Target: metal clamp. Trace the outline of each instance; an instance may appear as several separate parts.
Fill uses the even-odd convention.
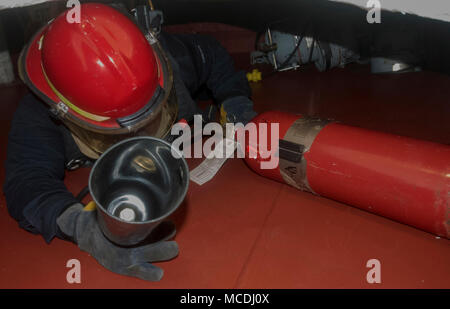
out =
[[[289,128],[284,137],[280,142],[279,146],[280,150],[280,159],[279,164],[280,172],[285,182],[301,190],[315,193],[308,184],[307,175],[307,163],[303,155],[305,153],[309,151],[316,137],[319,133],[330,121],[309,117],[302,117],[295,121],[291,127]]]
[[[54,105],[49,110],[57,117],[63,117],[69,111],[69,107],[61,101]]]

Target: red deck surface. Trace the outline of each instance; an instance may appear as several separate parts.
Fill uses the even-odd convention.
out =
[[[165,274],[160,282],[152,283],[111,273],[75,245],[56,239],[48,246],[40,236],[21,230],[7,212],[3,194],[0,200],[0,251],[0,288],[450,288],[450,241],[328,199],[309,194],[259,176],[250,170],[240,158],[227,161],[213,180],[200,187],[192,182],[185,201],[173,216],[178,228],[176,239],[180,247],[180,254],[174,260],[156,264],[164,268]],[[255,107],[259,112],[274,109],[336,119],[347,124],[444,143],[450,143],[450,77],[427,72],[401,75],[371,75],[365,66],[353,65],[347,68],[320,73],[311,67],[302,71],[281,73],[253,85]],[[4,161],[10,119],[23,90],[20,86],[0,89],[1,104],[0,159]],[[67,173],[66,184],[74,194],[87,184],[89,169]],[[81,263],[81,284],[66,283],[66,262],[71,259],[78,259]],[[369,284],[366,280],[368,259],[378,259],[381,263],[381,284]],[[188,160],[192,169],[201,160]],[[4,170],[2,165],[0,174],[3,183]]]

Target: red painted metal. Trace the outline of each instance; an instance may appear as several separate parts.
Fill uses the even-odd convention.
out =
[[[273,112],[264,113],[257,115],[252,121],[258,128],[261,123],[265,123],[268,124],[267,144],[270,152],[270,145],[272,145],[270,139],[271,136],[270,131],[270,123],[279,123],[279,136],[285,137],[284,136],[289,128],[300,116],[276,111],[271,111]],[[253,152],[258,154],[259,146],[250,144],[248,139],[246,139],[246,162],[251,168],[253,170],[262,176],[270,178],[278,181],[283,182],[283,179],[278,168],[276,169],[266,169],[262,170],[260,169],[261,163],[264,159],[263,160],[259,154],[255,159],[249,157],[249,148],[252,148]],[[259,143],[259,136],[258,141]]]
[[[319,132],[309,150],[303,154],[307,164],[306,172],[309,185],[315,193],[418,228],[443,237],[450,238],[450,146],[334,123],[330,123]],[[261,170],[255,160],[247,157],[245,162],[259,174],[283,182],[278,170]],[[258,116],[272,122],[280,121],[280,128],[285,128],[284,119],[289,119],[288,123],[292,124],[292,118],[286,115],[283,119],[278,112],[269,112]]]

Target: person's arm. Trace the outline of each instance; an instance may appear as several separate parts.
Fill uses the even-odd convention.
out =
[[[160,225],[152,233],[153,243],[137,247],[127,248],[116,246],[104,236],[97,222],[96,213],[79,203],[67,189],[63,181],[65,170],[65,154],[66,150],[62,130],[50,117],[48,110],[43,104],[31,95],[27,95],[20,103],[13,120],[8,143],[7,159],[5,163],[6,177],[4,188],[8,209],[11,215],[18,221],[20,226],[32,232],[41,234],[48,243],[55,237],[75,242],[81,250],[86,251],[107,269],[116,273],[152,281],[160,280],[163,275],[163,270],[149,262],[169,260],[178,255],[178,244],[174,241],[167,241],[176,234],[175,226],[169,222]]]
[[[204,35],[192,34],[163,34],[163,41],[180,66],[182,78],[189,89],[194,94],[202,85],[206,85],[211,92],[213,97],[221,109],[221,111],[226,113],[229,122],[247,122],[256,115],[253,109],[253,103],[250,98],[251,94],[251,90],[244,72],[236,70],[232,58],[223,46],[216,40],[212,37]]]
[[[20,227],[32,232],[41,234],[48,243],[55,237],[66,238],[57,227],[56,218],[66,209],[77,202],[75,198],[68,190],[63,181],[65,170],[65,151],[63,137],[59,127],[50,116],[48,108],[33,95],[29,94],[22,99],[14,115],[9,136],[7,150],[7,158],[5,162],[5,173],[4,192],[9,214],[19,222]]]

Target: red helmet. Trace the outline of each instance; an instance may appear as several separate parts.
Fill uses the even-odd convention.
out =
[[[148,125],[150,121],[160,121],[164,111],[171,110],[166,105],[170,95],[173,82],[169,64],[167,58],[156,40],[146,40],[154,37],[149,33],[147,38],[129,18],[113,8],[103,4],[90,3],[81,5],[80,23],[70,23],[67,18],[67,11],[57,17],[38,32],[21,54],[21,75],[27,85],[56,111],[66,123],[81,140],[86,133],[92,139],[92,134],[123,135],[121,139],[131,132],[135,132]],[[168,127],[162,130],[153,123],[150,135],[157,135],[158,131],[167,131]],[[92,132],[77,134],[78,127]],[[170,127],[177,115],[169,115]],[[94,149],[99,153],[107,149]],[[118,138],[109,138],[116,142]]]

